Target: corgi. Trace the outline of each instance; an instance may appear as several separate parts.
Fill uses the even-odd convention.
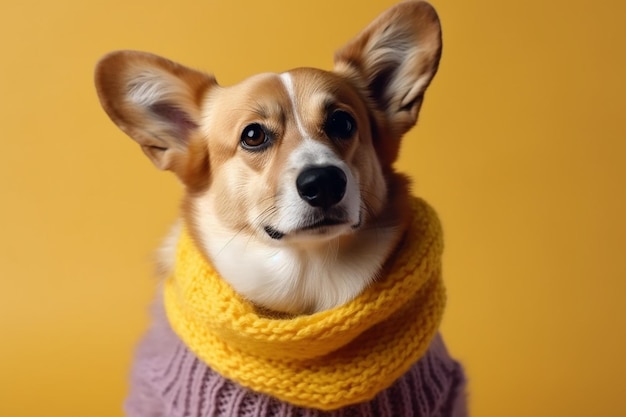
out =
[[[380,279],[388,260],[403,241],[411,217],[409,179],[394,169],[403,135],[416,124],[425,93],[437,71],[442,48],[440,21],[432,6],[422,1],[405,1],[387,10],[335,54],[333,71],[301,67],[281,73],[260,73],[232,86],[219,86],[215,77],[146,52],[118,51],[106,55],[96,66],[95,83],[100,102],[111,120],[138,144],[157,169],[173,171],[184,188],[180,219],[159,252],[159,271],[166,278],[176,269],[176,248],[183,230],[228,286],[257,310],[278,318],[312,316],[347,305]],[[165,405],[166,391],[150,394],[143,393],[136,398],[160,397],[158,405],[134,405],[126,411],[132,415],[175,416],[183,401],[189,416],[190,397],[177,397]],[[197,411],[197,415],[241,415],[227,410],[220,414]],[[267,409],[254,415],[284,415]],[[463,408],[448,400],[448,410]],[[151,344],[166,343],[151,337]],[[183,396],[186,389],[171,389]]]

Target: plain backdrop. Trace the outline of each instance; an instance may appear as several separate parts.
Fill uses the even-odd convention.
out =
[[[430,201],[441,214],[446,240],[444,275],[448,286],[449,302],[442,329],[450,349],[467,367],[472,415],[481,417],[626,416],[626,325],[626,131],[624,98],[626,94],[626,1],[532,0],[521,2],[490,0],[435,0],[444,29],[444,51],[440,70],[427,94],[418,127],[405,137],[399,168],[414,178],[414,192]],[[214,74],[224,86],[261,71],[280,71],[299,66],[332,67],[332,53],[393,1],[182,1],[1,1],[0,6],[0,357],[0,415],[10,417],[55,416],[120,416],[133,347],[148,323],[148,308],[156,284],[152,276],[152,252],[176,215],[180,189],[172,175],[156,171],[137,146],[110,122],[98,104],[93,85],[93,68],[99,57],[113,49],[149,50]]]

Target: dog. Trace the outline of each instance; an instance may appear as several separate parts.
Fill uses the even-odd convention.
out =
[[[407,177],[394,169],[403,135],[417,122],[424,95],[438,68],[442,48],[440,23],[434,8],[426,2],[409,0],[388,9],[335,54],[333,71],[302,67],[278,74],[260,73],[230,87],[219,86],[215,77],[143,51],[117,51],[104,56],[96,67],[95,84],[103,108],[117,126],[138,143],[157,169],[173,171],[185,188],[180,219],[158,254],[160,270],[165,279],[176,271],[182,235],[218,277],[216,297],[234,292],[215,315],[227,314],[232,297],[240,297],[248,315],[257,314],[260,320],[280,323],[332,315],[383,281],[390,261],[406,242],[415,215]],[[154,325],[138,349],[127,413],[132,416],[235,415],[279,416],[288,415],[385,415],[465,416],[463,369],[448,356],[435,326],[419,356],[411,359],[412,379],[406,381],[394,374],[383,386],[344,401],[345,391],[329,402],[320,394],[298,393],[291,396],[265,387],[270,385],[232,376],[258,357],[272,356],[273,346],[245,357],[239,365],[229,368],[212,358],[219,349],[213,347],[204,361],[204,342],[196,344],[195,324],[180,324],[189,311],[185,308],[165,312],[159,301]],[[439,365],[445,377],[424,377],[424,371]],[[410,403],[397,405],[402,392],[417,395]],[[293,351],[276,346],[276,356],[289,357]],[[220,342],[230,359],[236,349]],[[266,375],[282,366],[268,366]],[[219,305],[218,301],[205,300],[207,306]],[[317,344],[311,340],[301,349]],[[171,294],[188,293],[180,288]]]

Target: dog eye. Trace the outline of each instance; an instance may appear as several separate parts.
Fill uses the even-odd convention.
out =
[[[269,144],[269,138],[267,134],[261,125],[257,123],[253,123],[245,127],[241,135],[241,144],[243,148],[250,150],[260,150]]]
[[[347,139],[353,136],[356,130],[356,123],[353,117],[348,112],[341,110],[336,110],[330,114],[324,126],[324,130],[328,137],[335,139]]]

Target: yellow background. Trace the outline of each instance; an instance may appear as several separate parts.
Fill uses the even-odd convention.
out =
[[[586,0],[525,1],[435,0],[444,26],[444,53],[440,71],[426,98],[419,127],[406,137],[399,167],[414,176],[416,192],[430,200],[440,212],[446,231],[445,275],[449,286],[449,308],[442,328],[452,352],[465,363],[470,379],[470,403],[474,416],[626,416],[626,220],[626,134],[624,109],[626,65],[626,2],[620,0],[593,2]],[[132,349],[147,323],[147,309],[155,283],[151,277],[151,254],[177,212],[178,184],[169,174],[156,172],[134,143],[115,128],[99,107],[91,80],[95,61],[109,50],[124,48],[148,50],[214,73],[223,84],[231,84],[259,71],[278,71],[297,66],[331,67],[332,52],[393,1],[366,2],[362,0],[309,2],[278,1],[103,1],[65,0],[32,2],[2,0],[0,7],[0,261],[0,416],[120,416]]]

